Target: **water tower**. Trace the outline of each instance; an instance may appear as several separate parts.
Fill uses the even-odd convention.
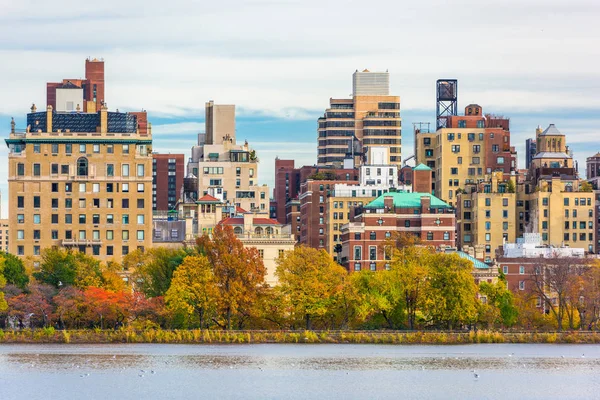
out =
[[[436,97],[437,101],[436,106],[436,129],[445,128],[447,125],[448,116],[457,116],[457,79],[439,79],[436,83]]]

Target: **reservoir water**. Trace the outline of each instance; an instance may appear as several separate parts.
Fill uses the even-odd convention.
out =
[[[426,399],[587,399],[600,398],[600,345],[490,344],[447,346],[410,346],[321,344],[317,345],[262,344],[258,345],[202,345],[119,344],[115,345],[0,345],[0,400],[43,399],[273,399]]]

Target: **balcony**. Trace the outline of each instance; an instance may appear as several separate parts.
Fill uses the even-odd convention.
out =
[[[102,240],[98,239],[94,239],[90,240],[86,239],[64,239],[61,241],[61,245],[65,247],[74,246],[86,246],[101,245],[103,244]]]

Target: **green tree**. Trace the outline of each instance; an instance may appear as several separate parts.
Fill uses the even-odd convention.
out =
[[[264,280],[266,271],[260,256],[256,248],[246,248],[233,232],[232,227],[219,225],[213,230],[212,236],[205,234],[197,239],[197,254],[205,255],[212,266],[215,279],[219,293],[217,307],[221,316],[220,326],[231,330],[233,317],[237,319],[238,328],[242,327],[245,321],[252,315],[254,303],[258,296],[265,286]]]
[[[123,262],[124,268],[133,271],[132,275],[136,288],[147,296],[152,297],[164,296],[170,286],[174,271],[178,268],[188,254],[184,249],[171,249],[160,247],[148,249],[144,252],[137,250],[126,256]]]
[[[39,271],[32,275],[40,282],[54,286],[58,288],[64,285],[72,285],[77,287],[83,289],[89,286],[95,286],[99,287],[103,284],[101,267],[99,261],[93,257],[80,252],[68,250],[50,248],[43,251],[41,263]]]
[[[437,253],[431,255],[428,262],[429,268],[427,297],[425,314],[429,317],[430,321],[437,325],[445,326],[450,330],[461,325],[474,322],[477,317],[477,288],[472,275],[473,266],[471,262],[461,258],[456,254],[445,254]]]
[[[507,289],[505,280],[502,276],[496,283],[481,282],[479,286],[479,290],[480,294],[486,296],[486,303],[482,305],[481,309],[488,322],[505,327],[511,327],[517,322],[519,314],[514,301],[513,293]]]
[[[5,260],[2,258],[0,258],[0,289],[4,288],[6,284],[6,280],[4,277],[4,268]],[[4,293],[0,290],[0,311],[2,311],[6,310],[8,306],[6,301],[4,297]]]
[[[311,324],[313,319],[324,315],[332,311],[338,296],[343,289],[345,275],[347,271],[334,261],[331,256],[324,251],[301,246],[291,251],[286,253],[285,257],[278,259],[276,273],[279,283],[276,289],[280,291],[287,303],[291,318],[304,320],[306,329],[311,329]]]
[[[4,258],[4,276],[8,284],[12,284],[24,290],[29,282],[29,277],[22,261],[20,258],[9,253],[4,252],[0,251],[0,258]]]
[[[375,316],[379,315],[385,320],[387,327],[391,329],[398,328],[404,312],[403,290],[398,280],[398,274],[393,271],[383,270],[385,271],[363,271],[351,274],[351,281],[356,293],[355,306],[358,318],[363,321],[367,320]]]
[[[168,309],[175,313],[180,313],[184,315],[188,321],[197,317],[201,328],[205,327],[206,316],[211,314],[215,308],[218,292],[216,285],[215,278],[209,260],[204,256],[189,256],[185,258],[183,262],[174,273],[170,287],[166,293],[165,299]]]

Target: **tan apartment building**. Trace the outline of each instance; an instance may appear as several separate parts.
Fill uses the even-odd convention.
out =
[[[416,163],[425,165],[433,169],[434,180],[432,188],[436,196],[445,201],[452,206],[456,206],[457,194],[464,190],[465,186],[484,180],[486,175],[496,172],[502,172],[507,175],[516,168],[515,151],[510,145],[509,119],[490,115],[484,115],[481,106],[474,104],[469,104],[465,109],[465,114],[461,116],[449,116],[447,120],[447,127],[441,128],[434,133],[415,131]]]
[[[460,250],[471,248],[484,250],[483,258],[484,262],[491,262],[495,258],[496,250],[502,246],[504,242],[515,242],[518,236],[516,178],[512,176],[511,181],[504,179],[502,172],[498,172],[486,177],[483,181],[465,187],[465,191],[459,194],[457,200],[457,244]]]
[[[9,252],[9,219],[0,219],[0,250],[5,252]]]
[[[323,117],[318,119],[318,166],[330,165],[341,169],[346,158],[354,159],[354,165],[358,166],[362,164],[362,155],[366,149],[375,146],[387,148],[389,156],[385,163],[401,167],[401,134],[400,97],[389,95],[389,72],[372,72],[365,70],[353,73],[353,93],[351,99],[330,99],[330,106],[326,110]]]
[[[216,105],[211,101],[205,105],[205,118],[206,134],[199,134],[198,145],[192,148],[192,157],[188,165],[188,174],[193,174],[198,180],[198,198],[208,194],[226,203],[251,211],[269,212],[269,190],[267,186],[258,184],[258,173],[259,161],[255,151],[250,148],[247,142],[238,145],[236,141],[235,118],[235,105]]]
[[[150,125],[141,129],[138,122],[139,113],[109,112],[104,103],[98,112],[56,112],[51,106],[39,113],[34,105],[27,117],[27,129],[20,131],[12,124],[10,136],[6,141],[9,148],[8,164],[10,253],[20,256],[37,258],[45,248],[54,247],[73,248],[104,260],[119,260],[131,250],[152,246],[152,139]]]

